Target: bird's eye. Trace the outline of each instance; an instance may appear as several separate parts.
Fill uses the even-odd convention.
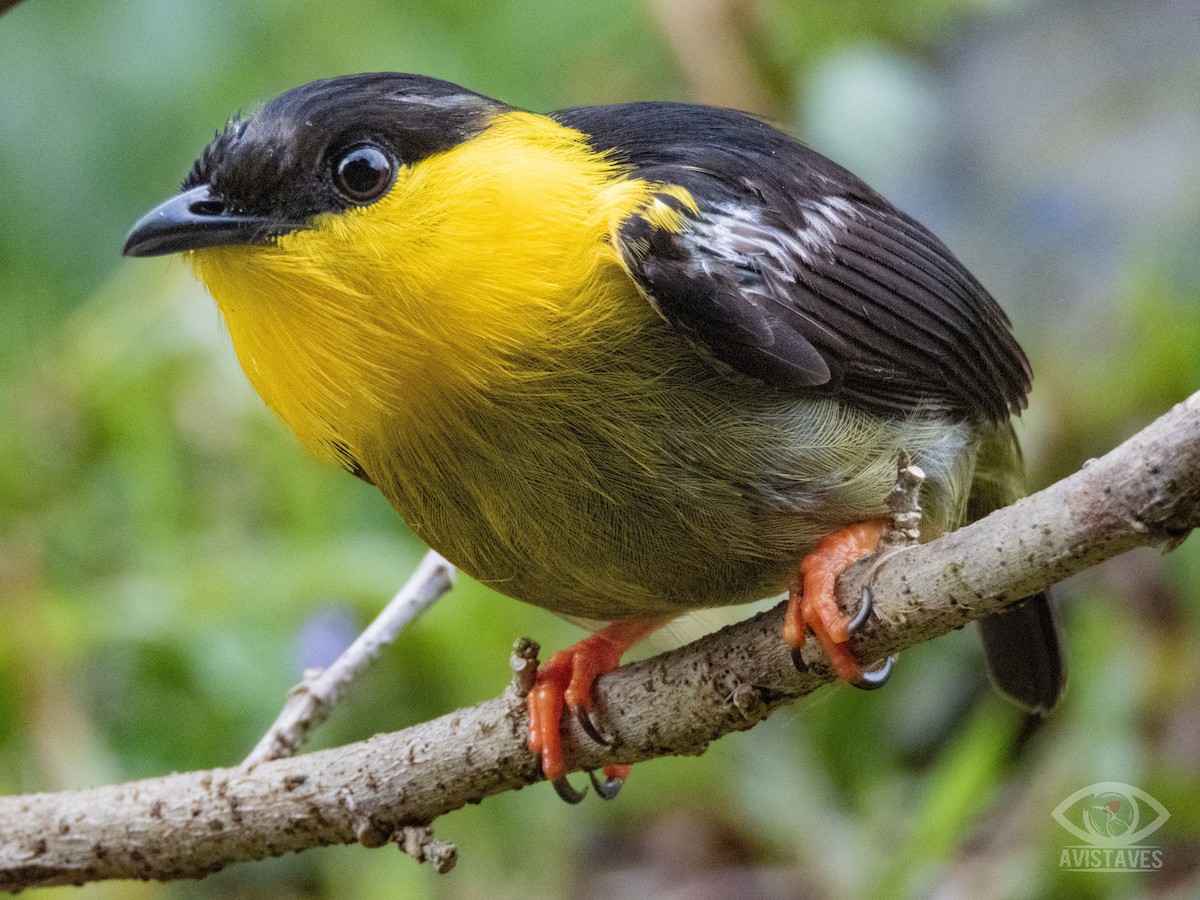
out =
[[[357,203],[369,203],[382,197],[392,185],[395,175],[395,164],[389,156],[376,146],[357,146],[342,154],[335,162],[334,175],[337,188],[349,199]]]

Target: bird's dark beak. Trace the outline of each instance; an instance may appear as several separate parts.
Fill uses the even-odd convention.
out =
[[[148,257],[208,247],[269,243],[274,237],[294,231],[304,226],[284,223],[267,217],[239,214],[231,211],[221,199],[213,194],[208,185],[199,185],[167,200],[144,215],[133,227],[122,250],[125,256]]]

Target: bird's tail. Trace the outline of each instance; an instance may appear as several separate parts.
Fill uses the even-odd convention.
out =
[[[1066,684],[1065,660],[1047,591],[1043,591],[979,622],[990,677],[997,690],[1030,712],[1045,716],[1058,704]],[[980,450],[967,508],[967,521],[974,521],[1017,500],[1026,493],[1023,458],[1011,423],[1004,423],[985,439]]]

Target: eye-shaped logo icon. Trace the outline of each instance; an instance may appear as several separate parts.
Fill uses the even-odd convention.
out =
[[[1122,848],[1137,845],[1164,825],[1170,814],[1158,800],[1139,788],[1121,782],[1102,782],[1085,787],[1069,796],[1053,810],[1052,815],[1060,825],[1080,840],[1095,847],[1106,848]]]

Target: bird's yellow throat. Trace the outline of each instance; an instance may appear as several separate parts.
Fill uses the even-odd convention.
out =
[[[625,178],[619,164],[594,152],[579,133],[541,116],[513,110],[499,115],[482,135],[400,171],[389,194],[373,205],[320,216],[313,227],[280,237],[274,245],[225,246],[191,251],[194,269],[222,310],[240,362],[260,395],[316,456],[345,464],[384,428],[394,433],[457,408],[456,399],[506,379],[528,378],[593,341],[623,330],[636,331],[656,317],[624,272],[607,235],[634,210],[645,209],[664,227],[681,227],[676,211],[656,200],[665,187]],[[690,207],[692,199],[680,188],[664,189]]]

